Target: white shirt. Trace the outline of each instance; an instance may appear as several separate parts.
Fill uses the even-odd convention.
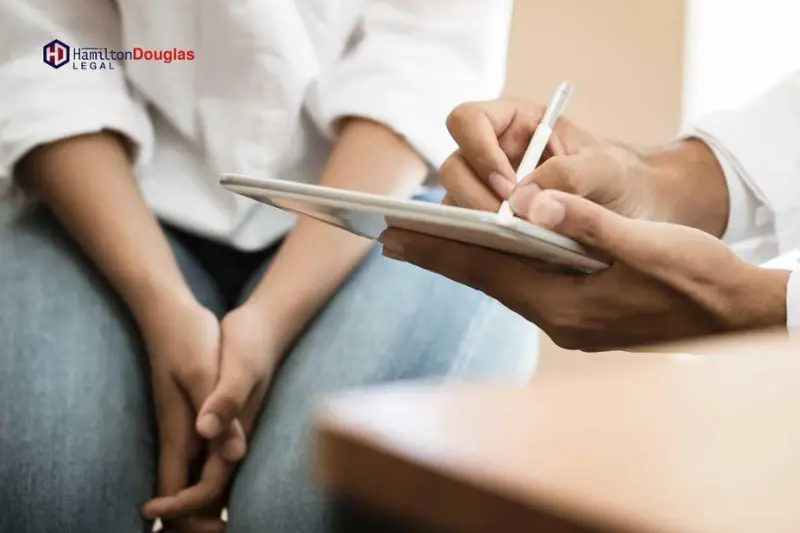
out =
[[[696,136],[711,147],[721,165],[728,185],[730,201],[730,216],[725,239],[741,257],[769,268],[792,270],[787,289],[787,324],[790,329],[800,328],[800,219],[800,71],[796,71],[766,93],[740,109],[714,113],[696,120],[685,136]]]
[[[9,182],[14,164],[36,145],[108,128],[123,133],[136,146],[136,168],[144,198],[160,218],[192,232],[247,250],[263,248],[281,237],[293,225],[293,216],[230,193],[218,186],[219,174],[230,172],[300,181],[315,181],[330,152],[337,119],[347,116],[365,117],[386,124],[402,136],[435,168],[456,148],[445,129],[446,114],[461,102],[499,96],[504,80],[511,0],[3,0],[0,4],[0,181]],[[92,47],[135,55],[135,49],[174,51],[172,55],[194,55],[194,60],[159,61],[94,59],[94,66],[107,68],[92,71]],[[43,60],[59,61],[56,50],[42,47],[56,38],[71,48],[71,61],[56,70]]]

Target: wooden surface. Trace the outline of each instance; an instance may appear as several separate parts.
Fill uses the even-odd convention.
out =
[[[782,335],[715,340],[674,346],[665,351],[683,354],[694,351],[708,355],[603,355],[583,371],[542,376],[525,388],[471,385],[405,385],[348,394],[325,403],[318,415],[319,474],[324,484],[336,493],[392,514],[449,532],[486,532],[723,533],[798,533],[800,527],[800,344]]]

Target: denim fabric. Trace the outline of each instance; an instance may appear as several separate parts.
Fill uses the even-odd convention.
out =
[[[0,533],[52,532],[67,533],[105,532],[128,533],[147,531],[147,525],[139,518],[139,506],[153,494],[157,449],[146,357],[139,336],[126,308],[48,213],[34,210],[13,218],[0,232]],[[247,457],[234,481],[229,507],[229,533],[299,533],[357,529],[333,520],[331,507],[314,485],[309,462],[310,410],[319,396],[363,384],[432,377],[526,380],[535,366],[537,332],[530,324],[479,293],[413,267],[384,259],[376,249],[336,294],[293,347],[267,399]],[[199,259],[171,230],[165,229],[181,268],[199,301],[221,316],[227,309],[215,281]],[[269,260],[268,256],[243,289],[242,298],[254,286]]]

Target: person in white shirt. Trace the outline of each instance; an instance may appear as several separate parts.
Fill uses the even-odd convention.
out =
[[[229,193],[217,184],[222,171],[301,181],[410,197],[455,147],[445,128],[446,115],[460,101],[497,97],[502,89],[511,0],[337,0],[164,2],[155,0],[31,0],[0,2],[0,185],[17,186],[41,202],[13,218],[0,232],[0,505],[0,531],[142,531],[157,516],[174,531],[220,531],[220,507],[228,505],[228,532],[323,530],[323,506],[307,469],[311,406],[318,395],[365,383],[436,375],[528,378],[534,362],[534,327],[483,295],[430,274],[386,260],[364,240]]]
[[[639,150],[595,137],[560,119],[545,162],[516,186],[513,172],[543,111],[541,105],[505,100],[463,105],[455,110],[447,123],[460,148],[441,168],[448,203],[493,211],[508,197],[517,215],[579,241],[613,261],[610,268],[594,275],[578,276],[545,270],[501,253],[390,229],[382,236],[385,256],[407,261],[484,291],[540,326],[557,344],[571,349],[603,350],[719,332],[774,327],[794,330],[800,324],[800,158],[800,73],[796,71],[763,95],[739,109],[717,112],[699,119],[672,145],[657,149]]]

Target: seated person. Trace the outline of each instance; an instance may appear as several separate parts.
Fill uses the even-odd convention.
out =
[[[796,72],[755,101],[737,110],[721,112],[699,119],[677,142],[656,150],[636,149],[597,138],[560,118],[549,146],[549,157],[517,186],[513,173],[544,110],[540,106],[505,99],[461,106],[452,113],[447,123],[460,148],[442,167],[442,179],[448,190],[446,202],[494,212],[507,197],[518,216],[573,238],[613,261],[610,269],[583,277],[543,271],[508,255],[448,241],[391,229],[383,235],[384,254],[428,269],[485,292],[540,326],[559,345],[572,349],[601,350],[727,331],[769,327],[800,328],[800,254],[791,251],[800,245],[800,72]],[[788,261],[761,268],[745,261],[760,262],[786,254]]]
[[[535,328],[484,295],[433,275],[383,259],[364,239],[233,195],[217,185],[220,172],[236,172],[409,197],[452,150],[444,119],[459,100],[496,97],[501,91],[511,0],[366,0],[270,2],[162,2],[149,0],[33,0],[0,3],[0,29],[5,42],[0,66],[0,181],[15,181],[41,202],[0,229],[0,505],[0,533],[31,531],[134,533],[148,530],[151,518],[162,517],[169,531],[221,531],[220,508],[229,506],[228,533],[323,531],[325,511],[307,467],[311,406],[318,395],[362,384],[428,376],[528,379],[534,363]]]

